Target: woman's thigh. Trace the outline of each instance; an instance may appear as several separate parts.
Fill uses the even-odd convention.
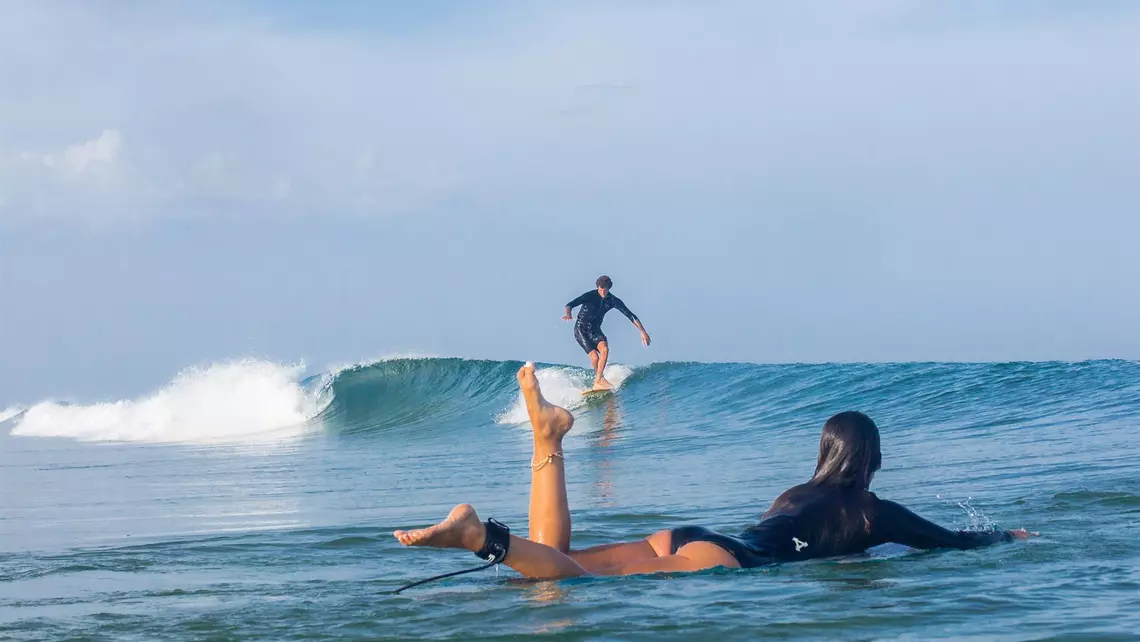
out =
[[[645,560],[671,555],[672,530],[662,530],[643,540],[598,546],[576,551],[570,551],[568,555],[589,572],[626,565]]]
[[[600,575],[621,575],[648,574],[662,572],[693,572],[717,567],[740,568],[740,564],[733,555],[723,548],[710,542],[698,542],[689,543],[683,546],[673,555],[644,559],[617,566],[591,571]]]

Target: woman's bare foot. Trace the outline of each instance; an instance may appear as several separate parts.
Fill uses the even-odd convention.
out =
[[[393,535],[405,546],[424,546],[438,548],[459,548],[477,552],[483,548],[486,536],[486,526],[481,522],[472,506],[468,504],[462,504],[454,507],[445,520],[431,527],[409,531],[397,530]]]
[[[557,444],[572,427],[574,420],[573,416],[565,409],[548,402],[542,395],[538,381],[535,375],[535,367],[533,363],[529,362],[518,371],[517,376],[521,391],[525,401],[536,440]]]

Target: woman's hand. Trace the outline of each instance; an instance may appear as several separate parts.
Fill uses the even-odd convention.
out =
[[[1026,540],[1031,537],[1036,537],[1040,536],[1040,532],[1030,532],[1023,528],[1019,529],[1013,530],[1008,531],[1015,539]]]

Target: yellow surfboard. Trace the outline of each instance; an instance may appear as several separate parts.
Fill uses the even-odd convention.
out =
[[[613,393],[615,389],[591,389],[584,391],[580,394],[585,397],[590,396],[600,396]]]

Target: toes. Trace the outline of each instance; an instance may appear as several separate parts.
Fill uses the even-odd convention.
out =
[[[422,540],[426,529],[418,529],[410,531],[398,530],[393,533],[396,539],[405,546],[411,546]]]

